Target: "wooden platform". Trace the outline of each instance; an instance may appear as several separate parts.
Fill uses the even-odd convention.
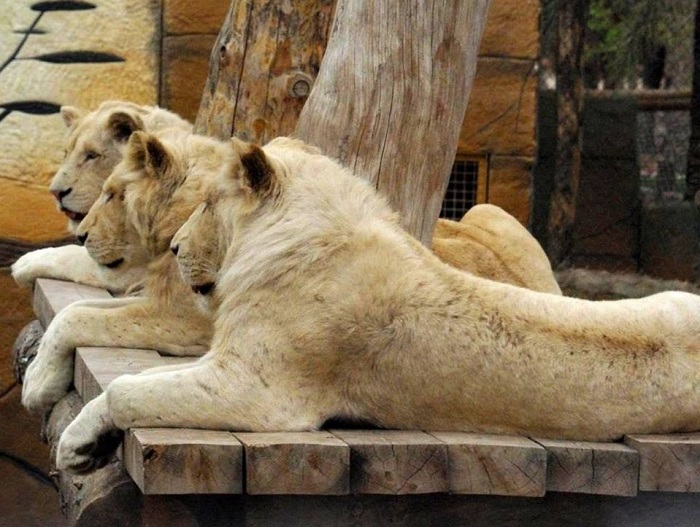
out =
[[[623,443],[590,443],[448,432],[335,429],[309,433],[243,433],[205,430],[165,429],[136,429],[129,431],[124,444],[123,461],[126,469],[144,494],[230,494],[271,495],[423,494],[444,493],[540,497],[549,491],[625,496],[634,496],[640,491],[695,492],[700,489],[700,434],[668,436],[628,436]],[[192,362],[194,358],[165,357],[152,350],[104,348],[78,348],[74,380],[76,389],[85,402],[99,395],[116,376],[162,365]],[[35,292],[35,310],[43,324],[48,324],[58,311],[73,301],[85,298],[104,298],[107,293],[93,288],[49,280],[39,280]]]

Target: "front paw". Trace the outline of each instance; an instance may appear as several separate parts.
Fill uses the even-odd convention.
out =
[[[107,464],[122,441],[124,436],[124,432],[114,427],[105,412],[103,398],[99,397],[89,403],[65,430],[60,439],[57,450],[56,464],[58,469],[77,474],[85,474],[101,468]]]
[[[22,390],[22,403],[24,407],[33,412],[39,413],[48,411],[57,402],[67,394],[71,381],[70,371],[66,372],[62,372],[53,365],[43,364],[35,359],[30,365],[26,372],[23,383]]]
[[[27,253],[20,257],[11,267],[11,273],[14,280],[20,285],[26,287],[31,288],[37,278],[47,277],[49,268],[56,255],[56,248],[44,248]]]

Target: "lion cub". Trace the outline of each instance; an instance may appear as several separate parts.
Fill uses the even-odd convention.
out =
[[[193,280],[195,267],[220,266],[213,293],[220,303],[210,352],[190,366],[117,377],[102,395],[90,402],[63,434],[58,449],[57,466],[73,471],[94,470],[108,452],[104,438],[131,427],[187,427],[261,431],[313,430],[335,415],[362,419],[386,428],[464,431],[584,440],[614,440],[628,433],[661,433],[700,430],[700,298],[687,293],[664,293],[640,300],[594,302],[546,294],[480,278],[446,265],[399,227],[395,214],[373,189],[329,158],[314,153],[295,140],[278,139],[263,148],[235,143],[236,155],[205,193],[205,198],[172,240],[186,280]],[[220,248],[215,259],[206,256],[206,246]]]
[[[144,106],[122,101],[108,101],[101,104],[96,110],[89,112],[70,106],[63,106],[60,111],[67,129],[65,158],[50,184],[50,190],[56,200],[58,208],[68,217],[68,230],[73,233],[99,196],[104,182],[117,164],[121,161],[129,138],[134,131],[141,130],[156,132],[170,128],[190,132],[192,125],[172,112],[153,106]],[[12,275],[18,283],[29,286],[39,277],[68,280],[104,288],[116,293],[122,293],[142,280],[145,273],[145,255],[139,262],[132,259],[131,266],[104,267],[96,265],[83,248],[75,244],[61,247],[41,249],[28,253],[17,260],[12,267]]]
[[[78,346],[90,346],[150,348],[174,355],[200,355],[207,350],[211,335],[211,316],[201,311],[197,303],[197,296],[180,280],[174,255],[169,250],[171,238],[202,199],[206,180],[213,179],[232,153],[228,144],[175,129],[159,133],[159,137],[136,131],[129,138],[124,158],[105,182],[102,193],[76,231],[91,257],[101,265],[131,265],[135,254],[148,262],[144,295],[139,297],[77,302],[57,314],[42,339],[36,357],[27,370],[21,400],[28,409],[37,410],[49,408],[66,393],[73,375],[73,351]]]

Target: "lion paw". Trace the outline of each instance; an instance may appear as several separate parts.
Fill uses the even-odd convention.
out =
[[[20,285],[26,287],[31,287],[37,278],[43,277],[47,275],[52,262],[55,258],[55,248],[44,248],[27,253],[19,258],[11,267],[11,273],[14,280]]]
[[[25,374],[22,390],[22,403],[24,407],[33,412],[41,412],[49,410],[52,406],[67,394],[70,386],[71,378],[70,372],[62,372],[51,366],[35,359],[28,368]]]
[[[105,402],[99,398],[90,402],[65,430],[62,435],[58,444],[56,462],[57,468],[77,474],[85,474],[104,467],[110,460],[123,439],[124,434],[122,430],[115,428],[103,410],[97,409]]]

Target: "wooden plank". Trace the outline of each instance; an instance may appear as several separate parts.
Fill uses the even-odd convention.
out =
[[[37,279],[35,284],[34,291],[33,305],[35,314],[42,324],[45,329],[56,314],[70,304],[79,300],[88,299],[100,299],[111,298],[111,295],[105,290],[85,285],[69,282],[50,279]]]
[[[691,101],[692,93],[691,89],[677,90],[639,90],[635,89],[631,90],[592,90],[586,90],[586,96],[605,99],[612,99],[626,97],[631,97],[636,101],[639,111],[647,112],[666,111],[689,111],[691,107]]]
[[[543,496],[545,492],[546,465],[547,461],[545,449],[529,439],[518,437],[475,434],[453,432],[430,432],[433,436],[447,444],[449,461],[449,491],[456,494],[481,494],[523,496]]]
[[[662,435],[630,435],[625,437],[625,444],[637,451],[640,456],[639,491],[690,492],[700,492],[700,432],[690,434]]]
[[[350,446],[350,489],[353,494],[419,494],[445,492],[449,490],[447,475],[448,468],[447,445],[424,432],[416,431],[363,430],[344,430],[334,429],[330,432]]]
[[[639,463],[639,454],[634,450],[622,444],[610,443],[563,441],[556,440],[534,439],[547,450],[547,490],[551,491],[624,496],[636,496],[638,487]]]
[[[350,447],[328,432],[307,432],[281,433],[234,433],[244,446],[246,471],[246,490],[248,494],[344,495],[349,493],[349,479]]]
[[[243,489],[243,446],[230,432],[206,430],[153,428],[131,429],[125,439],[123,461],[126,469],[144,494],[240,494]]]
[[[150,368],[178,364],[187,364],[195,361],[197,357],[177,357],[161,356],[158,352],[151,350],[116,348],[94,347],[81,347],[76,350],[76,356],[74,374],[74,384],[78,392],[86,403],[101,394],[113,379],[124,374],[135,374]]]

